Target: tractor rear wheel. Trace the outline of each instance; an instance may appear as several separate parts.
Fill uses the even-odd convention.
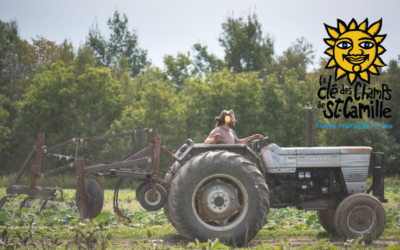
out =
[[[180,168],[181,168],[181,164],[180,163],[176,161],[172,166],[171,168],[172,172],[170,170],[166,175],[164,181],[171,185],[173,180],[177,174]],[[168,219],[175,228],[175,223],[171,215],[170,207],[168,201],[164,204],[164,212]],[[167,191],[167,196],[169,193],[169,189],[165,191]]]
[[[256,166],[239,154],[223,151],[210,151],[195,157],[181,168],[172,183],[168,198],[170,209],[170,215],[178,232],[187,239],[198,239],[203,242],[213,238],[218,238],[223,242],[233,245],[241,246],[253,239],[264,225],[269,209],[269,191],[263,176]]]

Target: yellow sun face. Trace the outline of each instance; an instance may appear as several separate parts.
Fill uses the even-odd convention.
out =
[[[330,47],[324,53],[332,57],[325,68],[332,68],[336,67],[336,80],[337,80],[347,75],[349,81],[352,85],[358,77],[369,83],[369,73],[379,75],[378,67],[386,66],[378,56],[387,51],[379,44],[385,39],[386,35],[378,36],[382,23],[382,19],[368,27],[368,18],[358,26],[354,18],[348,26],[342,21],[338,19],[338,28],[334,28],[325,24],[326,29],[331,39],[323,39]]]
[[[372,37],[368,34],[364,32],[356,30],[358,31],[349,31],[338,37],[334,47],[334,57],[339,66],[344,69],[348,72],[360,72],[364,71],[370,67],[375,60],[377,55],[376,44]]]

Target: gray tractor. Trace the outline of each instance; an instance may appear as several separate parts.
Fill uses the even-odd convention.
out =
[[[172,185],[168,191],[168,199],[163,208],[169,220],[179,233],[188,239],[197,239],[205,241],[212,238],[222,238],[230,244],[242,245],[254,238],[265,223],[269,208],[295,207],[304,210],[316,210],[321,226],[330,233],[336,232],[345,239],[352,239],[362,236],[366,242],[371,242],[381,236],[386,224],[386,213],[381,202],[387,202],[383,194],[383,167],[374,167],[374,183],[368,191],[366,183],[372,147],[298,147],[282,148],[272,143],[263,147],[266,138],[252,142],[252,147],[243,144],[227,145],[209,145],[194,143],[188,139],[175,155],[181,160],[174,164],[164,180]],[[260,159],[261,169],[256,166],[256,158]],[[372,191],[375,196],[364,193]]]
[[[181,235],[188,239],[196,238],[202,241],[213,238],[219,238],[230,244],[242,245],[253,239],[264,225],[270,208],[295,207],[302,210],[316,210],[321,226],[330,233],[336,233],[344,239],[351,239],[362,237],[367,243],[379,238],[386,227],[386,212],[381,202],[386,202],[383,191],[384,153],[372,154],[374,165],[376,154],[382,154],[381,167],[374,167],[372,186],[368,189],[366,184],[372,147],[281,147],[273,143],[264,146],[268,137],[248,144],[220,145],[207,145],[189,140],[174,154],[180,161],[175,162],[164,180],[171,185],[167,191],[168,199],[163,208],[169,220]],[[256,159],[259,159],[261,167],[257,168]],[[373,191],[373,195],[368,195],[369,191]]]

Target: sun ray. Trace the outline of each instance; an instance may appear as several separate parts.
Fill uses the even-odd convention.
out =
[[[386,66],[386,64],[379,58],[381,57],[377,57],[373,64],[374,65],[380,67]]]
[[[381,46],[378,46],[378,49],[377,54],[380,55],[382,54],[387,50]]]
[[[325,52],[325,54],[327,54],[331,56],[333,56],[333,48],[328,48]]]
[[[336,29],[325,24],[326,29],[331,38],[337,39],[339,36],[339,34],[337,30]]]
[[[386,35],[381,35],[383,36],[375,36],[374,38],[375,42],[379,44],[380,43],[386,38]]]
[[[361,78],[362,79],[367,82],[369,82],[369,75],[367,71],[363,71],[365,72],[362,72],[359,74]]]
[[[370,73],[377,75],[379,75],[379,71],[377,69],[374,65],[371,65],[369,69],[368,69]]]
[[[347,72],[341,69],[342,68],[337,67],[336,72],[336,80],[338,80],[343,77],[346,73]]]
[[[346,25],[342,20],[338,19],[338,26],[340,34],[342,34],[347,31],[347,27]]]
[[[337,65],[334,58],[330,59],[330,60],[327,65],[326,68],[332,68],[336,66]]]
[[[334,46],[335,44],[335,40],[329,39],[324,39],[325,43],[330,46]]]
[[[349,73],[348,75],[348,79],[351,84],[353,84],[356,78],[356,74],[354,73]]]
[[[364,31],[366,31],[366,29],[368,25],[368,19],[367,19],[362,23],[360,24],[358,29]]]
[[[353,18],[349,26],[349,30],[353,30],[357,29],[357,23],[354,18]]]
[[[380,31],[382,23],[382,19],[380,19],[380,20],[376,22],[371,25],[367,32],[371,35],[373,36],[377,34]]]

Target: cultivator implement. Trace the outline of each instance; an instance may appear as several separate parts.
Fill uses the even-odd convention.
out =
[[[4,205],[7,200],[22,195],[28,195],[20,205],[20,209],[25,206],[26,202],[30,199],[36,199],[43,195],[47,197],[41,207],[40,212],[46,207],[47,201],[51,200],[53,201],[62,199],[63,191],[60,187],[50,188],[42,188],[36,185],[38,178],[43,178],[60,173],[68,169],[75,168],[77,180],[76,201],[77,207],[80,213],[81,219],[91,219],[97,217],[100,213],[103,207],[104,197],[104,191],[100,182],[92,175],[97,174],[102,176],[117,177],[121,177],[115,190],[114,199],[114,209],[116,213],[126,218],[122,213],[118,207],[118,194],[119,188],[123,180],[127,178],[142,180],[141,188],[147,185],[146,192],[141,192],[141,197],[136,197],[144,207],[149,210],[158,210],[163,206],[166,199],[166,193],[165,189],[170,185],[159,178],[159,166],[160,158],[165,162],[160,152],[165,152],[171,155],[174,159],[180,161],[175,156],[164,147],[161,146],[161,138],[153,136],[153,130],[147,128],[143,130],[85,138],[74,138],[49,147],[44,145],[45,133],[39,133],[38,137],[38,141],[14,178],[6,191],[7,195],[0,200],[0,208]],[[126,136],[132,136],[133,146],[130,152],[123,160],[114,162],[108,162],[87,151],[79,150],[79,144]],[[68,162],[63,166],[46,172],[42,172],[43,155],[50,157]],[[26,187],[18,185],[19,180],[27,167],[36,154],[35,163],[31,168],[30,181],[30,186]],[[70,144],[75,144],[74,156],[50,153],[54,150]],[[78,154],[85,155],[87,159],[100,163],[95,165],[85,166],[85,157],[78,157]],[[140,145],[145,134],[147,137],[147,147],[139,151]],[[135,139],[141,134],[139,141]]]

